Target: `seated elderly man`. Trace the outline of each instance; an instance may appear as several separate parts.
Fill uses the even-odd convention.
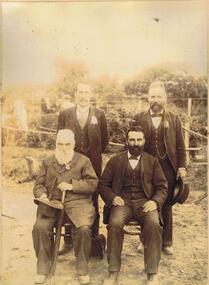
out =
[[[158,285],[158,279],[157,273],[161,254],[162,238],[162,230],[160,225],[161,209],[164,202],[167,196],[167,182],[160,165],[157,159],[143,151],[145,141],[142,129],[138,127],[131,127],[127,133],[127,142],[128,150],[116,155],[109,160],[99,182],[99,192],[102,198],[110,208],[110,214],[108,227],[107,246],[107,257],[109,265],[109,276],[104,282],[105,285],[114,285],[116,284],[121,265],[121,255],[124,235],[123,228],[131,219],[135,219],[141,224],[142,235],[141,237],[144,244],[144,254],[145,270],[147,274],[147,284]]]
[[[76,266],[79,282],[82,284],[88,284],[90,280],[88,273],[88,263],[91,247],[91,228],[95,218],[95,209],[92,202],[92,196],[96,189],[97,183],[97,177],[88,158],[80,153],[74,152],[75,141],[73,131],[66,129],[58,131],[56,142],[56,147],[55,154],[43,160],[42,166],[36,180],[34,188],[34,197],[48,200],[61,200],[62,191],[66,191],[64,206],[65,213],[71,221],[73,226],[73,243],[76,259]],[[59,211],[40,202],[37,211],[37,218],[32,232],[34,247],[37,258],[37,272],[35,284],[43,284],[46,280],[50,270],[51,258],[51,240],[53,227],[57,221]]]

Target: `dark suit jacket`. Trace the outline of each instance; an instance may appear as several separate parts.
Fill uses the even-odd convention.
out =
[[[37,177],[33,191],[35,197],[39,198],[44,192],[51,201],[53,192],[61,182],[72,182],[73,190],[71,191],[67,191],[65,201],[65,210],[67,214],[73,223],[78,227],[82,225],[91,225],[95,218],[95,209],[93,205],[92,196],[96,189],[97,185],[97,178],[94,170],[89,159],[85,156],[79,153],[75,152],[72,160],[70,165],[70,169],[66,169],[60,165],[58,163],[54,155],[50,156],[43,160],[41,168]],[[49,208],[50,212],[48,210],[46,215],[54,214],[53,208]],[[60,192],[60,201],[61,199],[61,190]],[[44,211],[47,210],[45,206]]]
[[[169,111],[165,111],[163,119],[164,129],[164,138],[166,149],[167,154],[175,172],[177,172],[178,167],[186,167],[186,157],[184,140],[182,128],[179,116]],[[150,138],[152,126],[151,118],[148,110],[143,112],[138,113],[134,118],[133,125],[137,125],[141,126],[144,132],[145,138],[145,143],[144,150],[147,151],[148,146]]]
[[[87,121],[88,126],[87,126],[89,142],[90,147],[87,155],[90,159],[97,176],[100,176],[102,169],[102,155],[108,143],[109,137],[108,138],[107,124],[104,112],[103,111],[93,107],[90,107],[90,112]],[[75,134],[76,139],[76,130],[79,124],[76,114],[76,106],[71,108],[67,109],[60,112],[58,120],[58,130],[63,129],[71,129]],[[95,124],[92,123],[92,118],[94,115],[97,119],[97,123]]]
[[[157,202],[159,211],[161,209],[163,204],[167,197],[167,182],[160,165],[157,159],[147,153],[143,152],[140,159],[140,173],[139,173],[142,185],[143,190],[148,200],[153,200]],[[99,193],[106,204],[111,205],[113,200],[115,196],[120,196],[122,192],[124,177],[128,161],[127,151],[125,151],[112,157],[108,162],[100,178],[99,183]]]

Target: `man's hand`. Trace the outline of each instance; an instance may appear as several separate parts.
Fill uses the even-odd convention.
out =
[[[69,191],[73,190],[72,184],[65,182],[61,182],[58,186],[58,188],[62,191]]]
[[[46,193],[43,193],[40,197],[40,199],[47,201],[49,201],[48,197],[47,197]]]
[[[183,179],[184,178],[186,177],[187,172],[185,168],[178,168],[177,172],[177,176],[176,179],[180,178],[179,177]]]
[[[124,206],[124,201],[120,196],[116,196],[113,200],[112,202],[113,206]]]
[[[144,213],[151,211],[158,209],[157,208],[157,203],[155,201],[151,200],[149,201],[147,201],[143,206],[143,212],[146,212]]]

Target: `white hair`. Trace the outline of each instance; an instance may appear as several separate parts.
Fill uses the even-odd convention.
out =
[[[63,138],[69,141],[75,141],[75,137],[73,132],[69,129],[62,129],[58,131],[56,141],[57,143],[60,139],[64,139]]]

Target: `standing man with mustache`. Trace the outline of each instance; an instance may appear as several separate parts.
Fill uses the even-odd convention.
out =
[[[75,135],[75,151],[85,155],[89,158],[98,178],[101,175],[102,167],[102,153],[104,152],[109,140],[106,118],[103,111],[91,106],[90,101],[92,95],[90,85],[86,83],[78,83],[75,95],[75,101],[76,105],[60,112],[58,120],[58,131],[62,129],[71,129]],[[94,205],[95,206],[97,215],[93,226],[92,233],[92,237],[94,241],[98,241],[99,229],[99,217],[98,195],[96,192],[93,197]],[[64,248],[59,252],[62,254],[68,252],[72,247],[71,239],[65,238]],[[99,255],[99,256],[103,257],[103,253],[100,247],[94,249],[94,246],[102,244],[101,243],[93,242],[93,248],[92,249],[94,253]]]
[[[183,133],[181,123],[179,117],[175,114],[165,109],[167,98],[166,90],[162,81],[155,81],[150,85],[148,95],[148,100],[150,107],[148,111],[142,112],[135,116],[133,125],[137,126],[138,125],[143,128],[146,144],[145,142],[144,150],[158,159],[168,183],[168,197],[162,209],[164,225],[162,248],[165,254],[172,255],[173,253],[173,229],[172,208],[171,203],[173,198],[173,194],[176,181],[179,177],[184,178],[186,175],[186,157]]]

